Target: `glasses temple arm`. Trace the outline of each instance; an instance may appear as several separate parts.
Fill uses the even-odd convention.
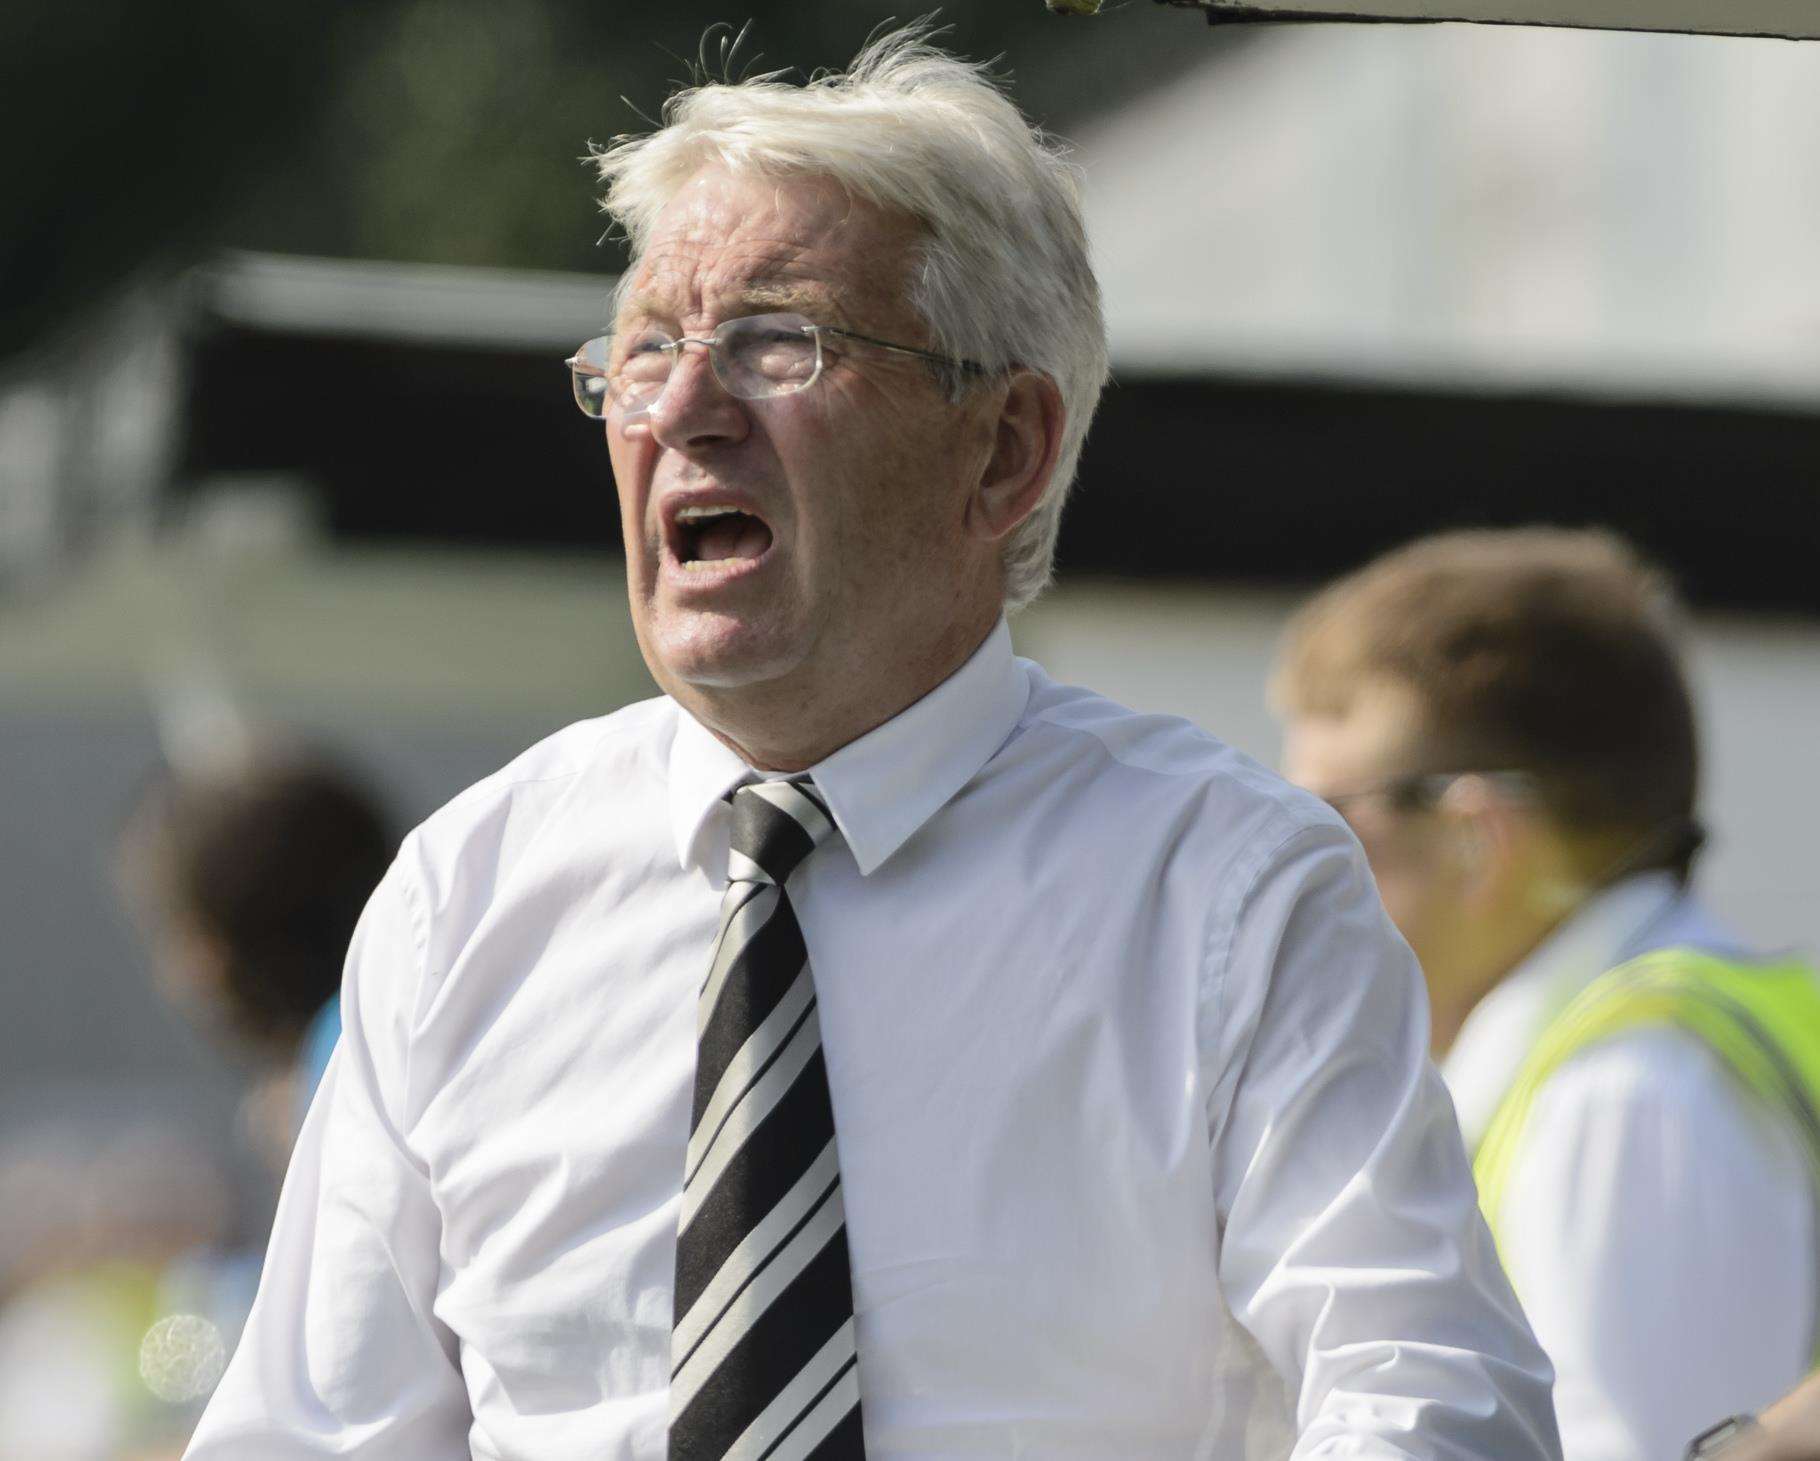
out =
[[[991,373],[987,367],[977,362],[963,358],[944,355],[914,347],[908,347],[835,326],[811,326],[817,332],[855,340],[880,348],[939,364],[960,368],[970,373],[985,374]]]

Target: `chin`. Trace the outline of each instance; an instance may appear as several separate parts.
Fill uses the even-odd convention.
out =
[[[807,656],[803,635],[793,626],[753,620],[745,616],[697,611],[660,613],[638,631],[647,664],[660,684],[669,692],[685,687],[713,690],[737,689],[780,679],[799,666]]]

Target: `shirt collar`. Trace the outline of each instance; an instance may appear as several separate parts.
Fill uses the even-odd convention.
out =
[[[971,657],[934,691],[809,769],[862,873],[868,875],[884,863],[979,771],[1013,732],[1028,700],[1029,687],[1014,658],[1008,626],[1002,617]],[[735,787],[759,775],[686,712],[681,712],[670,754],[669,800],[677,854],[682,867],[705,867],[709,853],[704,836],[715,809]]]

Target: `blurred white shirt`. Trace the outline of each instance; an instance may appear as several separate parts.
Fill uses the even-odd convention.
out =
[[[1506,1263],[1531,1322],[1557,1368],[1556,1403],[1566,1461],[1673,1461],[1697,1433],[1728,1415],[1760,1409],[1807,1373],[1819,1314],[1814,1184],[1795,1134],[1742,1088],[1719,1059],[1694,1037],[1672,1030],[1648,1030],[1607,1040],[1572,1057],[1545,1085],[1535,1104],[1499,1225]],[[1663,872],[1622,881],[1580,909],[1474,1009],[1443,1065],[1469,1146],[1476,1147],[1522,1062],[1549,1021],[1600,973],[1653,949],[1684,945],[1738,957],[1739,945]]]
[[[1002,622],[964,668],[918,704],[814,768],[844,838],[809,860],[789,889],[810,948],[842,1166],[868,1455],[889,1458],[1041,1457],[1046,1461],[1325,1456],[1539,1459],[1557,1454],[1547,1368],[1496,1264],[1443,1087],[1425,1057],[1427,1012],[1413,960],[1384,917],[1358,848],[1327,809],[1183,721],[1135,715],[1014,659]],[[347,966],[344,1039],[300,1137],[250,1326],[189,1453],[194,1461],[357,1454],[365,1460],[663,1458],[676,1225],[695,1056],[694,1013],[726,872],[728,791],[751,772],[673,703],[659,699],[563,731],[449,805],[410,837],[367,912]]]

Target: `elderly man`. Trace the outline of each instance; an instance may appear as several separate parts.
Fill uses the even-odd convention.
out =
[[[347,966],[344,1043],[302,1137],[250,1328],[195,1441],[192,1457],[957,1458],[1552,1457],[1549,1372],[1497,1268],[1445,1097],[1428,1063],[1420,981],[1339,818],[1187,724],[1136,716],[1014,659],[1004,619],[1046,581],[1063,496],[1107,368],[1097,296],[1068,169],[979,72],[904,34],[874,43],[843,78],[705,86],[672,101],[663,130],[602,154],[607,204],[634,246],[611,333],[572,360],[578,402],[603,422],[620,493],[633,623],[664,697],[564,731],[456,800],[411,836],[369,910]]]
[[[1559,1374],[1556,1397],[1568,1461],[1645,1461],[1679,1455],[1688,1437],[1726,1416],[1760,1407],[1802,1375],[1812,1359],[1816,1320],[1815,1183],[1820,1164],[1820,986],[1797,962],[1754,958],[1701,907],[1689,884],[1698,843],[1696,714],[1679,653],[1677,616],[1665,581],[1618,539],[1600,532],[1536,529],[1453,533],[1410,544],[1327,588],[1292,625],[1277,682],[1290,773],[1342,809],[1361,837],[1391,913],[1419,956],[1431,990],[1435,1051],[1452,1088],[1503,1259]]]

